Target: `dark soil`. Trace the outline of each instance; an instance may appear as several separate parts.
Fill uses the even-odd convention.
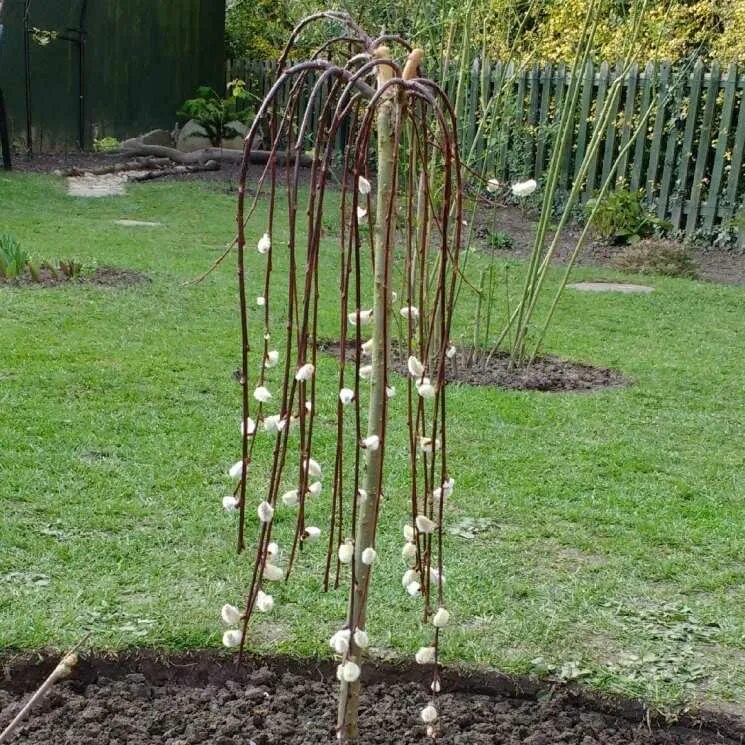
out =
[[[39,270],[39,280],[35,281],[28,275],[18,278],[9,279],[0,277],[0,286],[31,287],[81,286],[90,285],[102,287],[129,287],[151,281],[146,274],[133,270],[106,266],[102,266],[89,273],[85,273],[73,278],[68,277],[60,273],[56,276],[46,269]]]
[[[57,684],[18,730],[12,741],[25,744],[114,745],[318,745],[335,742],[336,684],[331,663],[295,663],[279,658],[250,661],[239,671],[231,658],[205,652],[159,659],[151,653],[131,653],[116,659],[83,659],[72,679]],[[446,671],[437,704],[440,713],[435,741],[426,736],[418,711],[428,703],[428,690],[419,670],[366,667],[361,708],[361,744],[398,745],[428,742],[456,745],[728,745],[742,742],[745,731],[742,721],[707,712],[670,724],[650,718],[639,704],[605,699],[566,689],[559,692],[531,680],[515,681],[493,674],[468,676]],[[5,681],[0,680],[0,731],[5,727],[56,662],[37,658],[7,663]]]
[[[113,156],[102,153],[72,153],[68,154],[42,154],[36,155],[30,160],[23,156],[16,156],[13,163],[13,169],[19,172],[50,173],[56,170],[63,170],[73,167],[88,169],[97,168],[121,161]],[[240,163],[222,162],[219,170],[169,175],[158,179],[154,183],[162,181],[183,181],[216,182],[215,186],[223,188],[228,193],[237,193]],[[248,182],[257,181],[263,171],[263,166],[251,165],[248,171]],[[308,169],[301,169],[301,174],[305,173]]]
[[[535,217],[518,208],[510,206],[498,206],[480,211],[477,216],[475,231],[477,245],[503,259],[527,259],[532,248],[535,226]],[[728,284],[745,284],[745,253],[736,249],[723,249],[711,247],[692,248],[691,255],[696,268],[697,279]],[[624,246],[589,242],[581,251],[576,265],[589,266],[613,267],[616,258],[623,251]],[[574,226],[563,230],[553,263],[559,265],[564,264],[574,250],[580,231]],[[513,241],[512,249],[491,249],[488,244],[488,234],[490,230],[502,231],[509,234]]]
[[[489,361],[482,355],[470,362],[472,349],[459,349],[457,356],[448,363],[445,376],[448,382],[480,386],[492,386],[513,390],[529,390],[549,392],[565,392],[572,391],[587,392],[609,388],[617,388],[629,385],[630,381],[618,371],[565,360],[551,356],[538,357],[529,367],[512,368],[508,354],[501,352],[495,353]],[[339,341],[319,341],[319,350],[338,356],[340,352]],[[408,375],[405,356],[394,354],[395,358],[391,369],[404,376]],[[355,360],[354,342],[347,342],[347,360]]]

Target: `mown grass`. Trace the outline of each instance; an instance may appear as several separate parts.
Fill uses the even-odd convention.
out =
[[[451,663],[488,665],[510,672],[552,671],[603,689],[643,695],[661,709],[694,699],[745,701],[745,536],[742,501],[745,492],[743,335],[745,308],[743,288],[657,278],[650,296],[566,292],[545,347],[564,357],[618,368],[635,382],[630,388],[583,395],[531,393],[451,386],[451,463],[458,487],[446,511],[449,525],[480,528],[473,537],[447,535],[446,592],[456,623],[445,636],[445,659]],[[153,282],[128,289],[0,287],[0,649],[64,647],[90,628],[97,648],[143,646],[179,649],[220,645],[219,606],[241,598],[250,560],[234,556],[234,521],[219,505],[230,484],[225,472],[238,454],[239,389],[231,374],[238,365],[237,304],[233,263],[227,263],[197,287],[183,284],[206,268],[232,234],[234,197],[207,183],[131,185],[128,196],[86,201],[65,196],[61,182],[42,176],[15,175],[0,177],[0,230],[14,234],[36,257],[69,257],[144,271]],[[406,511],[405,458],[392,449],[369,628],[377,655],[407,657],[425,639],[417,605],[401,589],[401,529]],[[274,588],[277,607],[271,618],[256,625],[253,647],[302,655],[327,655],[327,638],[343,616],[343,594],[319,592],[323,546],[303,553],[293,582]],[[334,445],[335,360],[325,357],[319,369],[321,418],[317,430],[317,458],[329,465]],[[336,252],[330,242],[324,266],[322,330],[334,335]],[[458,333],[468,333],[471,299],[466,295],[458,316]],[[118,227],[119,218],[161,221],[161,228]],[[579,278],[620,277],[617,271],[577,269]],[[324,526],[326,492],[311,509],[315,523]],[[278,511],[279,538],[288,539],[291,515]],[[269,442],[261,438],[255,473],[269,460]],[[474,277],[486,260],[474,254],[468,266]],[[263,205],[258,212],[255,233],[263,232]],[[523,267],[513,262],[510,273],[516,283]],[[404,441],[400,417],[392,435]],[[252,269],[264,260],[251,252]]]

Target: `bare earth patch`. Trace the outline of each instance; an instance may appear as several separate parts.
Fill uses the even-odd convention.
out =
[[[333,662],[294,662],[279,658],[249,659],[244,669],[236,669],[233,658],[207,652],[158,658],[153,653],[134,653],[114,659],[97,658],[82,661],[73,678],[57,685],[21,727],[16,738],[27,745],[65,742],[74,745],[133,743],[140,745],[250,745],[318,745],[335,742],[336,687]],[[553,690],[549,684],[526,678],[519,681],[488,673],[462,675],[445,669],[442,692],[436,701],[440,713],[435,741],[426,737],[418,712],[431,698],[421,669],[366,666],[361,709],[361,742],[367,745],[407,745],[429,741],[449,745],[551,745],[564,742],[579,745],[732,745],[742,742],[745,728],[740,721],[721,714],[703,713],[669,724],[653,717],[648,722],[643,707],[633,702],[605,699],[572,688]],[[35,658],[8,662],[0,688],[0,729],[5,726],[56,660]]]
[[[509,356],[503,352],[496,353],[490,359],[478,358],[470,363],[470,349],[460,349],[457,356],[447,364],[446,377],[447,382],[481,386],[491,386],[512,390],[526,390],[550,392],[567,392],[572,391],[587,392],[609,388],[627,387],[631,381],[616,370],[569,361],[551,356],[538,357],[529,367],[512,367]],[[339,341],[319,341],[318,349],[338,357],[340,353]],[[408,376],[405,357],[393,355],[392,370],[404,376]],[[347,342],[347,361],[355,361],[354,342]]]
[[[103,287],[129,287],[152,281],[146,274],[133,270],[115,267],[102,266],[89,273],[84,273],[79,276],[71,278],[60,274],[56,276],[46,269],[40,270],[38,281],[34,281],[27,275],[21,278],[8,279],[0,277],[0,286],[31,287],[82,286],[91,285]]]
[[[485,208],[478,211],[475,222],[476,245],[502,259],[525,259],[529,256],[535,234],[536,216],[516,207],[499,205],[494,208]],[[734,248],[721,248],[713,246],[702,246],[691,250],[697,275],[701,280],[731,284],[745,284],[745,252]],[[624,246],[613,246],[603,243],[590,241],[582,248],[577,264],[583,266],[613,267],[616,258]],[[575,247],[580,232],[577,224],[569,226],[561,235],[553,263],[558,265],[565,264]],[[489,246],[488,231],[503,231],[509,234],[513,242],[512,248],[493,248]]]

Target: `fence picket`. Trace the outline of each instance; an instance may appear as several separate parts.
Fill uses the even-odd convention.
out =
[[[470,75],[470,82],[466,108],[467,113],[466,118],[467,125],[466,129],[465,142],[469,144],[464,149],[464,153],[469,151],[474,142],[476,131],[476,119],[479,106],[480,66],[478,57],[473,60]]]
[[[587,144],[587,136],[594,86],[594,67],[592,61],[588,61],[585,67],[582,92],[580,104],[579,119],[575,153],[574,162],[574,178],[577,178],[585,152]]]
[[[735,134],[726,192],[721,216],[725,222],[731,220],[738,208],[738,186],[743,166],[743,159],[745,152],[745,94],[743,94],[739,110],[737,128]]]
[[[500,83],[500,96],[503,102],[500,107],[500,118],[499,137],[500,149],[497,173],[497,178],[506,181],[510,179],[508,160],[510,133],[516,128],[514,114],[515,97],[513,93],[513,86],[511,82],[507,88],[507,81],[512,81],[516,74],[514,62],[510,62],[504,72],[504,76]],[[495,117],[497,112],[494,112]]]
[[[720,124],[717,139],[717,143],[706,202],[701,210],[704,217],[703,229],[707,232],[712,231],[717,214],[719,195],[725,169],[725,160],[736,95],[737,83],[737,67],[736,63],[731,63],[722,81],[724,96],[720,117]]]
[[[487,177],[494,175],[500,177],[496,173],[498,166],[497,162],[499,145],[499,137],[497,125],[499,121],[498,114],[502,113],[494,103],[490,103],[500,94],[504,72],[502,62],[497,62],[490,68],[488,86],[490,93],[486,100],[482,102],[482,107],[485,102],[484,111],[488,108],[489,112],[489,121],[484,130],[482,141],[482,146],[484,150],[484,156],[480,156],[485,160]]]
[[[603,161],[600,184],[604,183],[610,172],[614,159],[617,134],[617,119],[621,98],[623,93],[626,80],[624,79],[613,98],[610,105],[609,114],[610,114],[606,128],[604,149],[603,150]],[[614,82],[623,76],[623,67],[620,63],[616,68],[614,78]]]
[[[545,153],[550,123],[550,103],[552,91],[553,71],[552,65],[545,65],[541,71],[540,76],[541,86],[540,111],[538,123],[538,135],[534,173],[534,179],[539,179],[543,170],[545,159]]]
[[[645,161],[645,149],[654,145],[650,141],[649,133],[652,131],[650,123],[652,119],[650,117],[643,132],[640,132],[634,146],[634,154],[629,183],[630,191],[637,191],[641,185],[642,173]],[[654,84],[656,80],[656,67],[650,62],[646,66],[642,76],[643,80],[641,100],[639,111],[640,117],[646,112],[652,102],[652,93]]]
[[[653,132],[650,154],[645,182],[645,187],[648,206],[652,206],[654,202],[658,171],[663,139],[666,127],[667,112],[670,102],[668,98],[669,94],[669,85],[670,67],[668,63],[663,63],[660,73],[657,102],[658,101]]]
[[[569,81],[565,64],[560,64],[557,69],[556,84],[556,100],[554,110],[554,123],[555,127],[554,142],[558,137],[558,127],[565,96],[567,95]],[[569,141],[563,152],[560,167],[558,183],[558,188],[562,191],[566,191],[568,187],[568,183],[571,157],[571,143],[575,139],[571,136]],[[573,134],[576,124],[576,110],[569,113],[572,117],[571,130]]]
[[[688,99],[688,107],[686,113],[686,123],[681,152],[681,156],[676,175],[676,188],[672,202],[670,219],[673,230],[678,230],[680,226],[684,207],[684,196],[687,188],[689,167],[692,155],[694,134],[696,129],[699,105],[704,73],[703,64],[700,59],[695,62]]]
[[[660,185],[660,192],[657,201],[657,214],[662,220],[668,213],[668,204],[674,181],[673,165],[679,138],[678,126],[681,119],[676,115],[680,110],[683,94],[683,86],[677,85],[672,92],[671,119],[665,124],[666,136],[665,151],[662,174],[659,181]]]
[[[604,105],[608,87],[609,77],[609,67],[607,63],[603,62],[600,67],[598,77],[594,111],[593,134],[599,125],[599,115]],[[592,155],[590,159],[587,174],[587,178],[583,195],[582,201],[586,202],[592,195],[595,188],[597,169],[600,147],[598,147]]]
[[[523,66],[520,71],[518,79],[517,94],[515,104],[515,128],[514,133],[510,137],[510,142],[514,142],[516,137],[520,140],[524,140],[525,136],[524,108],[525,106],[525,93],[527,85],[528,73],[527,69]],[[509,168],[507,178],[510,180],[522,178],[523,174],[515,166],[514,162],[509,164]]]
[[[720,71],[718,64],[715,60],[712,64],[708,78],[704,109],[700,131],[692,184],[688,206],[685,233],[691,236],[696,230],[703,180],[709,154],[712,127],[717,96],[719,92]]]
[[[626,76],[625,93],[625,103],[623,111],[623,116],[619,149],[620,152],[629,142],[634,124],[634,116],[636,109],[636,96],[639,71],[638,64],[634,63],[630,67]],[[628,160],[628,151],[620,157],[617,173],[617,179],[625,180]],[[645,110],[641,108],[641,113]]]

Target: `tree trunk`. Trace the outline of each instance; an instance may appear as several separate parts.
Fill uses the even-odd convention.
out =
[[[381,463],[385,446],[386,394],[386,361],[390,355],[390,336],[388,326],[391,303],[390,274],[394,243],[396,214],[394,151],[394,132],[398,113],[396,96],[391,94],[378,105],[377,120],[377,186],[375,236],[375,261],[374,282],[372,371],[367,434],[380,436],[380,446],[375,450],[367,450],[365,460],[366,468],[365,483],[366,499],[359,501],[356,536],[354,542],[355,585],[351,590],[352,594],[346,626],[352,630],[365,628],[367,592],[371,567],[362,562],[362,553],[366,548],[374,546],[378,506],[381,495]],[[351,683],[341,682],[338,713],[338,732],[341,743],[355,743],[358,738],[358,715],[361,683],[359,679]],[[349,659],[361,666],[361,651],[351,638]],[[390,77],[390,68],[379,67],[379,85]],[[380,48],[377,57],[389,57],[386,49]]]

